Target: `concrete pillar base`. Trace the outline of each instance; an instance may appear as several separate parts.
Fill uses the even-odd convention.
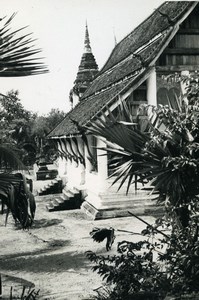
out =
[[[143,215],[147,215],[159,217],[163,215],[163,208],[162,206],[158,206],[152,201],[147,201],[146,203],[143,201],[138,204],[138,203],[135,204],[125,208],[113,207],[115,208],[97,208],[95,207],[87,201],[84,201],[81,207],[82,210],[93,220],[106,219],[120,217],[128,217],[132,216],[127,212],[129,211],[136,215],[140,216]]]

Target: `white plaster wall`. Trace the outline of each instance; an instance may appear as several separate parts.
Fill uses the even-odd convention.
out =
[[[66,175],[67,166],[67,162],[65,158],[59,157],[56,164],[58,169],[58,173],[61,178],[63,176]]]
[[[85,182],[85,186],[87,190],[87,192],[88,194],[91,190],[91,192],[96,194],[97,195],[98,195],[100,191],[100,187],[98,177],[98,173],[96,172],[87,172],[86,175]]]
[[[108,175],[107,164],[107,156],[104,156],[105,152],[105,151],[97,149],[97,159],[98,171],[96,172],[91,171],[92,167],[89,161],[87,159],[86,161],[87,169],[86,167],[85,180],[85,186],[87,191],[87,195],[86,200],[88,202],[92,205],[97,208],[101,207],[101,199],[100,194],[102,193],[106,193],[106,192],[108,188],[108,183],[107,179]],[[102,141],[98,139],[97,142],[97,147],[105,147],[105,145]]]
[[[71,188],[75,187],[79,187],[81,182],[81,174],[80,169],[77,163],[73,161],[71,162],[69,159],[67,167],[67,186]]]

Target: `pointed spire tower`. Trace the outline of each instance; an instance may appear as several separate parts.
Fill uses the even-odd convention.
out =
[[[86,21],[85,39],[84,42],[84,50],[78,70],[78,71],[75,82],[74,81],[74,86],[70,93],[70,99],[72,107],[73,108],[77,103],[81,98],[82,95],[97,74],[98,72],[98,66],[96,62],[90,45],[90,41],[87,23]],[[78,96],[78,101],[74,99]]]

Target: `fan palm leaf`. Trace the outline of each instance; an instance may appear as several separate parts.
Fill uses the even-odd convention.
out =
[[[4,18],[0,21],[1,28],[0,26],[0,77],[26,76],[46,73],[48,70],[46,66],[41,62],[39,62],[39,58],[34,58],[35,55],[41,52],[41,49],[34,49],[34,43],[33,45],[34,39],[30,38],[31,34],[22,34],[20,37],[19,34],[27,27],[24,27],[14,31],[11,31],[10,25],[12,21],[16,14],[13,14],[6,22]]]
[[[25,176],[20,173],[13,174],[4,173],[0,174],[0,198],[3,204],[7,206],[6,224],[7,222],[8,215],[10,211],[15,221],[19,221],[23,229],[29,228],[32,224],[34,218],[36,206],[34,197],[28,188]]]
[[[12,149],[11,145],[9,144],[0,144],[0,169],[7,170],[26,169],[26,168],[19,158],[15,149]]]
[[[87,128],[88,132],[104,140],[108,145],[102,149],[118,155],[114,157],[113,164],[114,168],[111,176],[116,176],[113,183],[120,182],[119,188],[121,188],[126,181],[127,183],[127,193],[132,182],[150,182],[154,189],[154,191],[159,193],[159,202],[165,201],[166,197],[172,204],[174,208],[187,205],[188,201],[197,201],[195,196],[199,194],[199,138],[198,129],[199,127],[198,108],[196,104],[194,108],[185,102],[180,105],[180,100],[178,100],[177,105],[178,110],[174,110],[171,106],[165,106],[156,107],[146,106],[139,109],[142,113],[142,118],[138,116],[133,119],[131,114],[125,106],[119,108],[120,112],[116,114],[109,111],[109,116],[103,116],[103,120],[98,120],[91,122]],[[145,118],[143,119],[143,111],[145,111]],[[142,126],[143,121],[146,123]]]
[[[115,238],[115,236],[114,232],[115,232],[114,228],[110,227],[111,228],[101,228],[95,227],[90,233],[90,235],[94,241],[98,242],[99,243],[107,239],[106,244],[106,250],[108,251],[110,250]]]

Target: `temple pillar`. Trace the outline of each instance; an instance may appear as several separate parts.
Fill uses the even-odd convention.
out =
[[[154,67],[152,71],[150,74],[150,75],[147,80],[147,100],[149,105],[157,106],[157,84],[156,71]]]
[[[93,169],[93,167],[91,161],[89,159],[89,155],[90,157],[87,147],[85,143],[84,148],[85,158],[86,174],[86,175],[90,173]],[[88,145],[92,145],[91,144],[92,137],[91,136],[87,136]]]
[[[97,158],[98,174],[99,186],[100,192],[104,192],[107,188],[108,169],[108,162],[107,151],[101,150],[102,149],[97,149]],[[106,146],[106,145],[102,140],[98,139],[97,142],[97,148],[105,148]]]
[[[81,180],[80,185],[84,185],[85,183],[85,167],[83,163],[84,162],[80,163],[80,167],[79,165],[81,176],[80,174]],[[80,153],[83,158],[84,156],[84,146],[82,138],[77,138],[78,148]]]

